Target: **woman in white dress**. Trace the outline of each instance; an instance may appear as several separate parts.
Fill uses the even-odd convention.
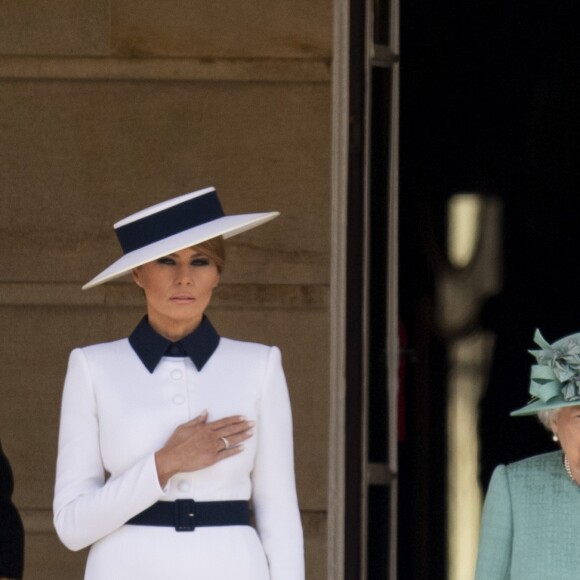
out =
[[[83,287],[89,288],[129,273],[144,292],[147,313],[129,338],[72,350],[63,392],[54,505],[54,523],[61,541],[73,551],[90,546],[84,580],[163,580],[171,578],[214,580],[304,580],[303,538],[295,487],[291,414],[287,388],[278,348],[220,337],[204,314],[224,265],[223,239],[276,218],[277,212],[225,216],[213,187],[164,202],[125,218],[114,226],[125,255]],[[250,505],[255,526],[250,525]]]

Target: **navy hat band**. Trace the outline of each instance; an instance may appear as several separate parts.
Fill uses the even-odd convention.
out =
[[[119,227],[115,231],[124,254],[131,252],[192,228],[220,218],[225,215],[215,191],[208,193],[188,200]]]

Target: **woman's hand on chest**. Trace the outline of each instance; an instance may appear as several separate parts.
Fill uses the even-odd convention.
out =
[[[154,454],[160,484],[163,488],[171,476],[181,472],[190,472],[208,467],[224,459],[241,453],[244,449],[243,442],[252,437],[254,423],[239,415],[227,417],[216,421],[207,422],[208,414],[206,410],[200,415],[192,420],[177,427],[164,446]]]

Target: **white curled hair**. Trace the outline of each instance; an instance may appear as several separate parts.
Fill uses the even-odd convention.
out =
[[[544,426],[548,431],[552,432],[552,423],[556,418],[561,409],[561,407],[557,408],[539,411],[537,414],[539,420]]]

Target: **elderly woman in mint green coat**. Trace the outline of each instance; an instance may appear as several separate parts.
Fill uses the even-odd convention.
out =
[[[542,349],[531,351],[538,363],[532,366],[530,392],[533,398],[528,405],[513,412],[514,416],[536,414],[560,445],[560,450],[535,456],[507,465],[499,465],[493,474],[484,504],[478,557],[475,579],[480,580],[576,580],[580,578],[580,436],[580,333],[565,337],[549,345],[536,330],[535,341]]]

